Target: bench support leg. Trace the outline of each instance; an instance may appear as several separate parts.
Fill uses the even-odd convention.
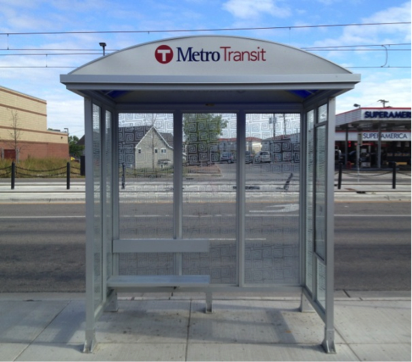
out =
[[[206,296],[206,313],[212,313],[212,293],[211,291],[207,291],[205,292]]]
[[[104,311],[107,312],[117,312],[118,310],[118,305],[117,292],[116,290],[112,290],[110,294],[107,298],[107,302]]]
[[[314,310],[310,303],[302,291],[301,296],[301,301],[300,308],[300,312],[314,312]]]

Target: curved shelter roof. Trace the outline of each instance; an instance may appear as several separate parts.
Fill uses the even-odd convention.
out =
[[[111,54],[84,65],[61,77],[61,81],[67,88],[84,96],[91,92],[116,104],[196,103],[200,101],[218,103],[256,102],[263,103],[302,103],[313,96],[323,94],[333,96],[353,88],[356,83],[360,81],[360,76],[342,67],[316,55],[288,46],[268,41],[241,37],[223,36],[197,36],[160,40],[131,47]]]

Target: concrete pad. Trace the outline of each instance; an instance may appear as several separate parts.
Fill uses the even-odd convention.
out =
[[[281,344],[245,344],[215,343],[211,344],[189,343],[187,356],[187,360],[198,361],[357,361],[358,359],[347,345],[337,345],[337,354],[326,354],[321,346],[317,345]]]
[[[411,344],[406,343],[404,344],[351,344],[350,347],[362,361],[411,361]]]
[[[60,313],[44,330],[36,339],[34,342],[35,344],[56,343],[66,343],[71,344],[76,343],[83,344],[85,340],[85,302],[81,301],[71,301]]]
[[[31,301],[58,300],[66,302],[72,300],[85,300],[85,293],[65,293],[57,292],[59,293],[53,292],[37,292],[35,293],[0,293],[0,301]]]
[[[232,292],[213,292],[213,300],[237,300],[235,299],[244,300],[281,300],[279,301],[286,300],[300,300],[301,295],[301,291],[293,291],[271,292],[264,292],[260,291],[256,292],[250,291],[251,292],[241,291],[236,291]]]
[[[335,328],[339,335],[341,335],[345,342],[351,344],[362,344],[411,343],[411,306],[409,301],[347,301],[337,301],[335,304]]]
[[[61,301],[38,301],[28,302],[6,301],[0,303],[0,343],[31,343],[59,313],[65,308],[68,303]]]
[[[282,343],[301,344],[321,344],[324,337],[324,324],[316,313],[302,313],[298,311],[300,303],[296,301],[232,301],[214,301],[212,314],[204,314],[204,305],[198,301],[192,302],[191,327],[189,333],[189,343],[229,343],[260,344]],[[336,336],[336,343],[344,342],[340,337]]]
[[[141,300],[139,301],[119,301],[119,308],[118,312],[110,313],[104,313],[100,319],[96,324],[96,337],[98,342],[109,343],[185,343],[187,339],[187,328],[189,321],[190,301],[156,300]]]
[[[411,298],[411,291],[347,291],[348,294],[353,298],[359,298],[363,300],[394,300],[392,299],[401,300],[410,300]]]
[[[28,346],[28,344],[22,343],[0,343],[0,361],[14,361]]]
[[[72,344],[74,345],[58,344],[32,345],[24,351],[25,352],[16,361],[149,361],[153,360],[176,361],[185,361],[186,344],[173,344],[143,343],[145,344],[135,343],[101,343],[96,346],[95,352],[87,354],[81,352],[84,345]]]

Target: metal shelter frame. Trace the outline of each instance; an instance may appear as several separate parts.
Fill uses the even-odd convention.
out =
[[[335,102],[336,96],[351,89],[360,81],[360,77],[326,60],[294,48],[261,40],[235,37],[202,36],[169,39],[136,46],[99,59],[61,77],[61,81],[70,90],[84,97],[85,108],[86,182],[86,337],[84,352],[91,352],[96,344],[95,324],[104,310],[117,310],[117,291],[163,291],[176,288],[206,292],[206,311],[212,311],[212,292],[217,291],[271,291],[302,290],[301,310],[313,307],[325,323],[324,350],[329,353],[335,353],[333,316],[334,282],[334,193],[334,158]],[[253,285],[245,281],[245,133],[246,115],[256,113],[300,113],[301,146],[300,151],[299,237],[300,258],[299,283],[295,285]],[[229,285],[212,284],[208,275],[182,275],[182,252],[208,252],[209,239],[183,239],[182,234],[182,127],[183,113],[212,113],[230,112],[236,114],[237,130],[236,194],[236,238],[237,252],[236,283]],[[120,113],[160,113],[173,113],[174,150],[173,203],[173,239],[121,239],[119,229],[119,197],[118,123]],[[160,252],[174,253],[175,275],[137,276],[119,276],[119,254],[130,252]],[[202,49],[218,49],[212,54],[224,56],[227,49],[258,49],[266,56],[265,61],[258,64],[251,57],[252,51],[236,50],[239,57],[249,55],[249,62],[243,59],[237,64],[201,64],[201,56],[192,51],[197,46]],[[160,49],[171,49],[175,58],[167,64],[157,64],[153,58]],[[186,55],[186,61],[174,62],[181,54]]]

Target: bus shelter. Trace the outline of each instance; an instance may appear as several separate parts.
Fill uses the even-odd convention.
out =
[[[91,352],[95,344],[95,323],[104,310],[117,310],[117,292],[179,290],[205,292],[207,312],[211,312],[213,292],[266,292],[298,290],[302,293],[301,310],[312,307],[324,321],[325,331],[323,345],[326,352],[334,352],[333,296],[334,292],[334,158],[335,100],[337,96],[353,88],[360,80],[359,76],[327,60],[292,47],[263,40],[223,36],[199,36],[161,40],[135,46],[103,57],[61,76],[61,81],[70,90],[84,97],[85,113],[86,207],[86,337],[84,351]]]

